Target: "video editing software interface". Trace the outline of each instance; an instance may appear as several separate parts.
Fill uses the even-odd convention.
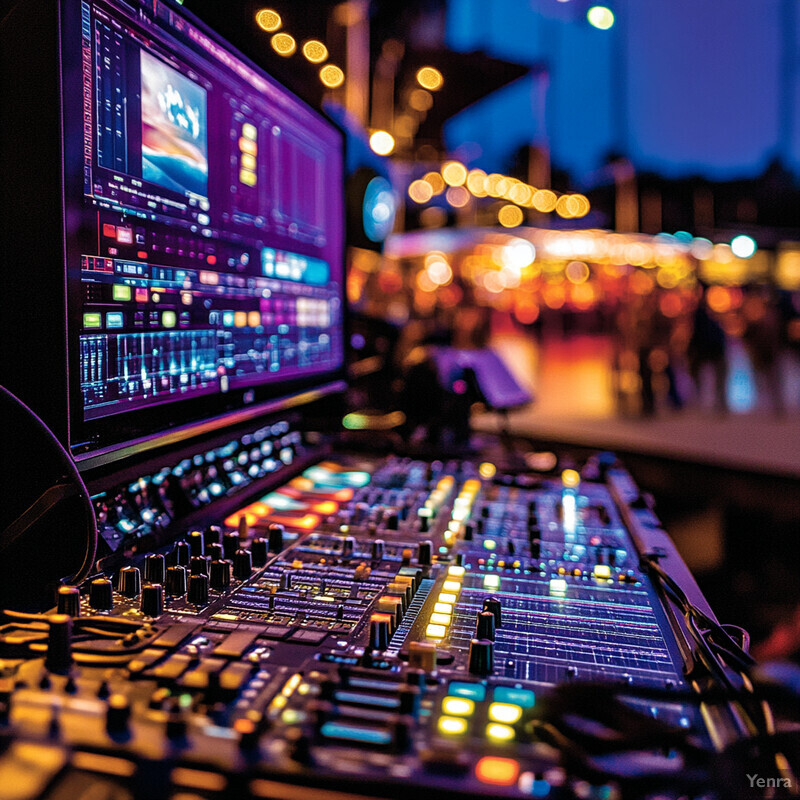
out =
[[[343,249],[342,137],[330,123],[174,9],[159,0],[119,3],[85,0],[80,3],[83,98],[65,97],[65,118],[82,102],[83,180],[77,228],[67,206],[72,345],[78,347],[81,408],[72,411],[73,424],[212,394],[237,394],[243,403],[252,400],[251,388],[333,371],[343,365],[342,318]]]

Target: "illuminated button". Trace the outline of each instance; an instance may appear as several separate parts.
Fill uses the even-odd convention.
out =
[[[130,301],[132,298],[132,290],[130,286],[123,284],[114,284],[112,291],[112,296],[115,301]]]
[[[457,595],[453,593],[441,592],[438,597],[438,602],[451,604],[455,604],[457,600]]]
[[[489,462],[483,462],[479,468],[479,474],[485,479],[489,479],[493,477],[496,473],[496,466]]]
[[[491,723],[486,728],[486,737],[496,742],[503,742],[512,741],[515,737],[515,733],[514,729],[505,724]]]
[[[522,708],[530,708],[534,706],[535,702],[535,695],[533,691],[526,689],[499,686],[494,688],[494,700],[500,703],[504,703],[513,704]]]
[[[462,696],[446,696],[442,702],[442,711],[446,714],[453,716],[471,716],[474,712],[475,708],[475,704],[473,700]]]
[[[601,564],[597,564],[594,568],[593,573],[595,578],[600,579],[609,579],[611,576],[611,569],[609,565]]]
[[[500,587],[500,578],[498,575],[488,574],[484,576],[483,583],[484,588],[489,589],[496,589]]]
[[[484,548],[491,551],[495,550],[497,545],[496,541],[492,539],[485,539],[483,543]]]
[[[428,624],[426,631],[426,636],[430,638],[440,639],[446,637],[446,627],[442,625],[436,624]]]
[[[452,619],[451,615],[447,614],[437,613],[433,613],[430,618],[430,622],[441,625],[448,626],[451,624]]]
[[[486,687],[482,684],[478,683],[460,682],[454,681],[449,684],[448,689],[449,695],[459,697],[468,698],[476,702],[482,702],[486,696]]]
[[[442,587],[444,591],[458,593],[462,587],[459,581],[448,580],[444,582],[443,587]]]
[[[493,721],[508,724],[515,724],[522,716],[522,708],[516,705],[498,702],[494,702],[489,705],[488,715],[489,719]]]
[[[575,469],[567,469],[562,472],[562,483],[564,487],[573,489],[579,487],[580,483],[580,475]]]
[[[513,786],[517,781],[520,769],[518,762],[513,759],[487,756],[480,759],[475,766],[475,776],[482,783],[498,786]]]
[[[92,328],[102,328],[102,316],[98,313],[90,312],[83,314],[83,327],[87,329]]]
[[[451,615],[453,611],[453,604],[437,602],[434,606],[434,613],[446,614]]]
[[[439,732],[448,735],[461,735],[466,732],[468,725],[467,721],[465,719],[455,717],[443,716],[439,719],[438,726]]]
[[[448,568],[448,577],[454,579],[458,579],[463,577],[465,573],[465,567],[458,565],[453,565]]]
[[[549,585],[549,590],[551,594],[564,594],[567,589],[567,583],[565,579],[561,578],[555,578],[550,580]]]

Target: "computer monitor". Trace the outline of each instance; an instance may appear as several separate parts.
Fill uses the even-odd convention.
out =
[[[341,377],[343,368],[344,142],[341,131],[178,6],[163,0],[60,0],[66,298],[70,447],[77,460],[210,420],[224,421],[233,413],[254,413],[274,400],[324,386]]]

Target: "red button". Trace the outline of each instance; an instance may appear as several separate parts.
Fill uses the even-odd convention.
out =
[[[513,759],[487,756],[480,759],[477,763],[475,769],[476,778],[486,784],[498,786],[511,786],[517,783],[520,769],[518,762]]]

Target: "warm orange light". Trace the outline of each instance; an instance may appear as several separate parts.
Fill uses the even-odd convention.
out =
[[[332,64],[328,64],[321,68],[319,73],[320,79],[325,86],[329,88],[337,88],[343,84],[345,79],[344,73],[339,67]]]
[[[513,759],[490,756],[485,756],[478,761],[475,767],[475,775],[478,780],[486,784],[498,786],[513,786],[517,781],[520,770],[519,763]]]
[[[570,208],[569,201],[570,197],[566,195],[562,195],[557,200],[555,208],[556,213],[563,218],[571,218],[574,216]]]
[[[314,505],[313,510],[318,513],[328,515],[333,514],[337,512],[339,507],[338,504],[332,501],[324,501]]]
[[[432,171],[427,173],[423,176],[423,180],[429,184],[434,195],[440,194],[445,191],[446,185],[441,175],[438,171]]]
[[[278,30],[282,26],[282,21],[280,15],[272,9],[265,9],[258,11],[255,17],[257,23],[264,31],[272,33]]]
[[[344,488],[337,491],[334,495],[335,500],[341,502],[346,502],[352,499],[354,495],[354,490],[351,488]]]
[[[730,310],[732,305],[730,292],[724,286],[712,286],[707,290],[706,298],[709,308],[718,313],[724,313]]]
[[[307,40],[302,47],[302,53],[308,61],[315,64],[324,62],[328,56],[328,49],[323,43],[317,40]]]
[[[408,102],[412,109],[422,112],[427,111],[433,106],[433,97],[426,89],[415,89],[410,93]]]
[[[488,194],[485,187],[487,176],[483,170],[478,169],[474,169],[469,171],[466,181],[466,186],[472,194],[478,197],[484,197]]]
[[[436,68],[429,66],[425,66],[418,70],[416,77],[418,84],[425,89],[432,91],[437,91],[443,86],[443,77],[441,72]]]
[[[421,204],[428,202],[433,197],[433,190],[428,182],[424,180],[415,180],[410,185],[408,189],[408,196],[415,202]]]
[[[527,205],[530,201],[532,199],[533,191],[532,187],[522,182],[516,182],[510,189],[507,194],[509,200],[510,200],[518,205]]]
[[[557,199],[556,195],[552,191],[545,189],[541,189],[534,193],[532,200],[533,206],[537,211],[544,213],[551,213],[556,207]]]
[[[565,268],[565,273],[568,280],[575,284],[581,284],[586,282],[590,275],[590,270],[586,263],[579,261],[570,261]]]
[[[370,148],[377,154],[383,156],[388,156],[394,150],[395,142],[394,137],[386,131],[382,130],[376,130],[371,135],[369,140]]]
[[[467,169],[463,164],[457,161],[449,161],[442,166],[441,173],[444,180],[448,185],[454,187],[459,186],[463,186],[467,179]]]
[[[498,220],[502,226],[510,228],[512,227],[516,227],[522,224],[524,218],[522,210],[515,205],[507,204],[502,207],[498,213]]]
[[[291,56],[296,50],[296,41],[291,35],[284,33],[276,33],[271,40],[271,44],[274,50],[280,55],[286,57]]]
[[[462,186],[452,186],[448,188],[445,196],[450,205],[456,208],[462,208],[469,202],[470,196],[468,191]]]

